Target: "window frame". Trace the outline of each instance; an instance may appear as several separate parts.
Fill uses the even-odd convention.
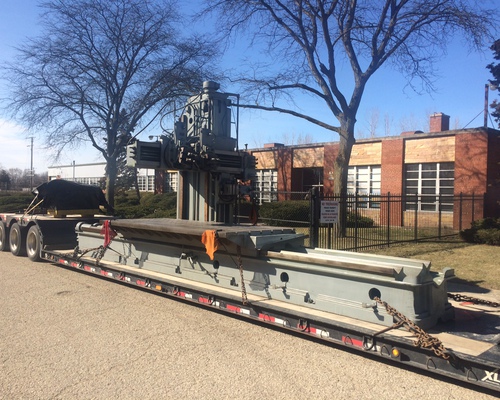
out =
[[[424,163],[413,163],[404,165],[404,211],[410,211],[429,212],[453,212],[453,205],[455,174],[454,175],[455,167],[454,162],[428,162]],[[411,199],[418,196],[417,202]],[[449,197],[451,201],[446,201]]]
[[[381,179],[381,165],[354,165],[348,167],[348,175],[347,192],[359,196],[357,204],[358,208],[369,209],[380,209]]]
[[[255,193],[257,197],[256,200],[259,205],[265,202],[273,202],[278,200],[277,192],[278,192],[278,169],[259,169],[255,171],[254,179],[252,180]]]

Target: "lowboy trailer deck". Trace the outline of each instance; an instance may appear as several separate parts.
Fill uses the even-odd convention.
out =
[[[298,268],[295,258],[312,257],[304,253],[280,250],[297,239],[289,229],[249,227],[229,227],[219,224],[198,224],[188,221],[113,220],[99,224],[77,224],[78,247],[72,250],[41,249],[41,258],[55,264],[131,285],[255,321],[352,350],[420,369],[492,390],[500,392],[500,317],[496,302],[486,301],[482,304],[451,300],[450,309],[440,311],[441,317],[433,323],[399,312],[408,301],[408,290],[419,297],[423,288],[416,281],[403,290],[403,297],[393,297],[389,303],[384,295],[394,283],[387,279],[387,270],[382,268],[384,257],[338,252],[332,254],[318,249],[314,256],[334,262],[321,264],[329,272],[321,271],[318,263],[305,262]],[[353,280],[374,290],[358,291],[358,300],[327,295],[338,294],[346,283]],[[388,257],[388,266],[397,277],[414,268],[418,261]],[[218,247],[212,261],[200,234],[208,230],[217,232]],[[365,265],[370,265],[368,278],[363,271],[356,279],[352,274]],[[311,280],[311,290],[307,290],[306,275],[317,275],[319,280]],[[321,280],[325,281],[323,294],[313,289]],[[277,247],[273,249],[271,236],[278,241]],[[418,325],[422,321],[430,327],[423,329]],[[446,281],[446,272],[436,278]],[[418,275],[425,275],[426,263]],[[347,285],[350,291],[357,292],[356,287]],[[276,258],[284,265],[276,266]],[[426,282],[435,287],[436,282]]]

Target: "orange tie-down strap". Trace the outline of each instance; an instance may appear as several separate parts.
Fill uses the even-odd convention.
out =
[[[219,242],[218,239],[217,234],[215,230],[207,230],[202,234],[201,241],[205,246],[206,250],[206,252],[212,261],[214,258],[214,254],[218,249]]]

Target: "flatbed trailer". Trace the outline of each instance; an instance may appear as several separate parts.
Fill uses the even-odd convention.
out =
[[[257,296],[250,290],[244,294],[244,281],[233,283],[234,288],[221,286],[195,280],[179,271],[169,274],[145,268],[136,257],[129,265],[123,260],[123,253],[116,262],[106,258],[104,252],[117,253],[110,245],[113,241],[106,229],[106,221],[91,224],[81,220],[76,227],[77,235],[90,235],[102,241],[103,245],[92,248],[58,249],[44,246],[40,251],[40,259],[62,266],[148,290],[205,307],[210,310],[216,310],[308,337],[344,348],[394,362],[402,366],[410,366],[500,393],[500,340],[498,303],[487,301],[483,304],[451,300],[456,315],[453,321],[441,322],[424,331],[401,314],[380,300],[380,313],[384,312],[382,305],[387,306],[393,322],[380,324],[312,308],[305,301],[304,305],[279,300],[279,296]],[[144,239],[130,237],[124,241],[144,243]],[[186,223],[184,229],[185,234],[189,234],[190,224]],[[252,260],[242,255],[243,264],[247,264]],[[203,275],[210,275],[213,271],[204,271]],[[247,287],[252,283],[247,276]],[[79,239],[79,244],[89,239]],[[152,232],[158,236],[158,228]],[[163,247],[161,240],[156,245]],[[143,226],[148,223],[137,221]]]
[[[415,333],[399,327],[390,328],[348,317],[310,309],[252,295],[247,295],[248,301],[243,302],[241,297],[232,291],[217,289],[209,285],[195,282],[181,278],[166,277],[159,273],[129,267],[115,263],[103,261],[97,263],[90,256],[76,260],[71,252],[55,251],[42,251],[42,258],[55,264],[142,288],[199,305],[239,316],[308,337],[313,337],[324,342],[398,363],[402,366],[411,366],[439,375],[500,392],[500,352],[498,328],[500,320],[500,315],[489,307],[465,303],[453,302],[458,315],[454,321],[438,325],[427,333],[441,341],[443,352],[427,348],[418,343]]]

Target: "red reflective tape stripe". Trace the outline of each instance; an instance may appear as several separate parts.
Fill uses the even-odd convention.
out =
[[[317,334],[317,329],[313,327],[309,327],[308,331],[313,334]]]
[[[226,305],[226,309],[239,313],[240,312],[240,308],[235,306],[229,305],[230,304]]]
[[[275,317],[272,317],[267,314],[259,314],[259,319],[264,320],[262,321],[275,322]]]
[[[210,304],[211,302],[211,300],[207,298],[200,297],[198,298],[199,302],[207,304]]]

